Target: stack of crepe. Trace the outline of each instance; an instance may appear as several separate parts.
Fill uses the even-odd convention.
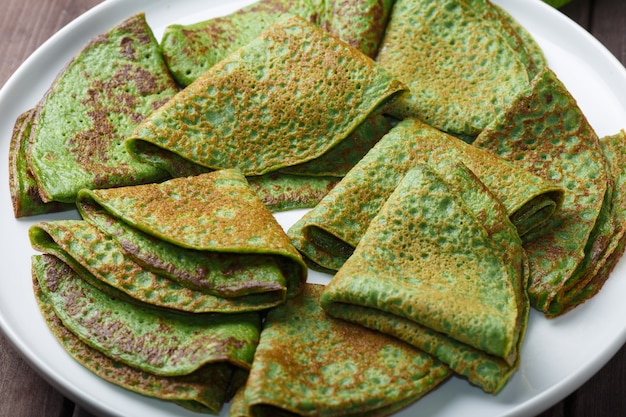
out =
[[[594,295],[606,280],[611,269],[613,253],[621,250],[624,204],[620,189],[623,181],[619,171],[620,160],[623,156],[621,135],[616,135],[601,142],[574,99],[565,86],[550,69],[544,69],[533,81],[531,91],[520,96],[479,135],[474,145],[507,159],[513,163],[561,186],[565,191],[562,207],[543,228],[524,236],[524,248],[528,254],[531,268],[531,282],[528,290],[533,306],[551,317],[565,313]]]
[[[485,0],[358,1],[352,9],[362,17],[352,28],[339,18],[345,2],[262,0],[235,13],[195,25],[168,27],[162,43],[169,68],[185,89],[176,92],[167,68],[158,92],[143,90],[142,77],[131,77],[133,88],[149,95],[131,98],[133,111],[121,110],[114,129],[102,116],[120,90],[105,95],[78,83],[100,107],[89,113],[102,124],[86,126],[64,114],[73,130],[59,133],[96,156],[87,170],[70,157],[73,148],[42,138],[61,127],[49,120],[73,92],[64,80],[91,57],[87,51],[69,66],[37,110],[27,112],[16,122],[11,163],[14,200],[23,214],[77,207],[83,219],[39,222],[29,230],[33,247],[45,254],[33,257],[34,289],[44,317],[65,348],[88,369],[119,385],[199,411],[218,412],[239,388],[231,409],[232,417],[281,415],[386,416],[419,399],[454,372],[490,394],[499,392],[518,368],[530,305],[552,317],[574,308],[599,290],[626,247],[626,132],[599,139],[567,90],[548,67],[536,42],[507,12]],[[154,41],[144,27],[136,44],[126,30],[141,14],[93,42],[132,58]],[[284,234],[271,212],[316,205]],[[334,274],[327,288],[306,284],[306,266]],[[110,156],[93,138],[103,131],[116,133]],[[124,181],[103,166],[112,157],[122,170],[138,169]],[[45,153],[52,147],[62,154],[44,172]],[[95,76],[102,88],[121,80],[114,77],[107,82]],[[147,73],[126,65],[126,75]],[[201,343],[200,358],[188,353]],[[162,64],[159,51],[147,54]]]
[[[137,161],[125,149],[124,140],[145,117],[178,92],[177,87],[164,62],[159,46],[142,13],[125,20],[108,32],[94,38],[67,66],[58,76],[43,99],[36,106],[17,121],[11,149],[10,177],[15,216],[20,217],[68,209],[75,199],[78,191],[83,188],[102,188],[151,182],[165,178],[167,174],[151,165]]]
[[[225,170],[188,178],[173,179],[160,184],[139,185],[103,190],[80,190],[77,203],[84,220],[61,220],[37,223],[30,228],[32,246],[45,254],[33,257],[33,270],[38,300],[54,332],[70,353],[100,376],[130,389],[160,398],[199,402],[214,413],[220,410],[249,368],[261,328],[260,311],[283,303],[300,292],[306,279],[306,267],[281,227],[249,186],[240,172]]]
[[[504,205],[510,218],[522,236],[540,227],[559,209],[563,195],[563,189],[555,184],[488,152],[438,130],[416,119],[408,118],[395,125],[316,207],[307,213],[287,231],[295,245],[304,255],[310,266],[316,269],[337,271],[352,253],[374,217],[405,174],[416,164],[443,159],[457,159],[463,161]]]

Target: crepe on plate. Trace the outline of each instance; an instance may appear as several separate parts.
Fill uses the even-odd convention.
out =
[[[128,150],[140,160],[145,153],[148,161],[157,153],[171,152],[175,158],[184,159],[205,169],[237,168],[247,176],[266,174],[286,167],[303,163],[319,157],[347,138],[363,122],[377,113],[405,87],[361,52],[333,38],[322,30],[299,17],[291,17],[277,22],[253,40],[218,63],[146,119],[127,141]]]
[[[351,321],[397,337],[434,356],[487,392],[499,393],[519,365],[520,349],[528,320],[529,304],[525,288],[528,274],[526,258],[520,239],[502,204],[474,174],[461,163],[447,159],[430,165],[419,163],[407,172],[371,222],[352,255],[336,273],[322,295],[321,300],[323,309],[332,316]]]
[[[372,148],[365,156],[320,202],[317,206],[307,213],[288,230],[288,234],[311,268],[334,271],[338,269],[352,253],[373,218],[406,172],[416,163],[444,159],[455,159],[463,161],[504,205],[514,225],[522,236],[541,226],[558,210],[563,196],[563,188],[486,151],[468,144],[415,119],[405,119],[399,123]]]
[[[416,401],[448,378],[450,371],[446,366],[430,356],[394,338],[372,330],[326,315],[319,305],[319,297],[325,287],[308,283],[300,295],[273,309],[268,313],[246,385],[236,395],[230,410],[230,417],[291,415],[289,416],[387,416]]]
[[[111,30],[92,39],[60,73],[36,108],[27,153],[30,170],[38,185],[42,201],[74,202],[77,192],[83,188],[102,188],[151,182],[164,179],[167,174],[130,156],[125,147],[124,140],[145,117],[177,93],[177,88],[164,63],[158,43],[146,21],[144,13],[140,13],[125,20]]]
[[[492,5],[484,0],[398,0],[394,4],[376,61],[408,86],[410,91],[403,94],[389,109],[389,114],[397,118],[416,117],[437,128],[453,134],[474,137],[509,103],[519,94],[527,90],[537,65],[544,65],[540,49],[525,30],[503,9]]]
[[[195,312],[237,312],[263,309],[282,303],[285,299],[298,293],[308,273],[303,261],[274,217],[252,190],[241,173],[234,170],[224,170],[193,177],[173,179],[159,184],[149,184],[101,190],[81,190],[76,204],[84,221],[65,220],[35,223],[29,231],[33,248],[61,257],[88,281],[98,280],[105,290],[120,298],[119,291],[136,300],[166,308]]]
[[[259,0],[230,14],[187,25],[174,24],[166,27],[161,44],[167,64],[176,80],[182,85],[188,85],[234,50],[247,44],[268,27],[287,15],[297,15],[323,29],[332,35],[346,42],[371,57],[375,57],[393,2],[389,0],[360,0],[323,2],[318,0]]]
[[[233,315],[189,315],[138,307],[113,298],[88,284],[56,257],[48,255],[34,255],[33,260],[33,282],[37,303],[51,331],[67,352],[90,371],[110,382],[135,392],[168,401],[173,401],[182,406],[196,411],[217,414],[230,398],[249,370],[260,334],[261,320],[256,313]]]
[[[550,317],[565,313],[587,299],[586,285],[592,280],[614,232],[615,227],[611,213],[613,182],[608,162],[602,151],[599,139],[572,95],[552,70],[545,68],[533,81],[531,91],[518,97],[496,120],[477,137],[474,145],[489,151],[562,187],[565,191],[563,203],[560,210],[541,228],[523,237],[525,249],[529,257],[531,272],[529,292],[532,305]]]

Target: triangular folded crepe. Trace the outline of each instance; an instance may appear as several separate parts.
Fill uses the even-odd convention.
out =
[[[21,114],[16,121],[14,127],[11,139],[9,153],[9,183],[14,215],[17,218],[30,216],[40,214],[70,210],[76,206],[72,203],[63,203],[54,201],[50,202],[43,202],[39,193],[39,187],[36,180],[32,174],[27,159],[28,145],[33,119],[36,112],[32,109]]]
[[[143,119],[179,91],[165,66],[159,47],[142,13],[126,19],[108,32],[94,38],[67,66],[59,75],[36,108],[27,155],[30,169],[39,187],[39,193],[43,201],[73,202],[78,191],[83,188],[101,188],[150,182],[165,178],[167,174],[150,165],[139,162],[128,154],[123,141]]]
[[[520,27],[515,28],[508,25],[505,17],[500,17],[504,11],[493,7],[483,0],[397,0],[394,5],[376,61],[408,86],[410,91],[403,94],[388,111],[396,118],[416,117],[437,128],[457,135],[476,136],[509,103],[520,93],[528,89],[529,79],[527,54],[521,55],[521,39],[515,35]]]
[[[239,171],[229,170],[205,174],[195,177],[173,179],[160,184],[139,185],[102,190],[84,190],[79,193],[77,204],[84,221],[42,222],[31,226],[30,235],[34,248],[59,256],[89,281],[98,280],[119,298],[118,291],[139,301],[167,308],[195,312],[230,312],[258,310],[277,305],[300,291],[307,274],[305,264],[274,217],[253,191]]]
[[[396,339],[360,326],[327,316],[318,303],[324,286],[308,283],[302,294],[268,313],[247,383],[236,395],[230,410],[230,417],[320,416],[379,417],[390,415],[417,400],[450,376],[449,369],[432,357]]]
[[[560,210],[540,229],[523,237],[525,250],[528,254],[531,267],[531,280],[529,291],[532,305],[550,317],[564,313],[586,299],[575,297],[593,277],[596,264],[606,249],[613,233],[613,225],[610,210],[613,182],[609,172],[608,162],[602,152],[598,137],[568,90],[552,70],[546,68],[533,80],[532,91],[519,97],[487,128],[476,139],[475,146],[489,151],[562,187],[565,191],[563,203]]]
[[[188,85],[234,50],[247,44],[268,27],[287,15],[297,15],[312,23],[371,57],[375,56],[386,25],[393,1],[383,0],[322,1],[318,0],[261,0],[230,14],[188,25],[171,25],[166,28],[161,44],[167,64],[174,76],[181,85]]]
[[[609,242],[605,249],[597,260],[596,265],[592,272],[593,278],[587,282],[582,289],[574,290],[572,295],[577,304],[591,297],[599,291],[608,278],[616,264],[622,256],[626,246],[626,131],[622,130],[616,134],[603,137],[600,142],[602,151],[609,163],[613,187],[612,194],[610,198],[610,216],[612,227],[612,234]]]
[[[407,173],[373,220],[352,255],[332,278],[321,299],[323,309],[333,316],[355,322],[395,336],[431,354],[487,392],[498,392],[518,367],[520,350],[527,322],[529,305],[525,290],[527,266],[520,239],[504,208],[472,172],[461,164],[451,164],[447,161],[434,168],[420,163]]]
[[[75,274],[67,265],[50,255],[35,255],[33,259],[33,281],[37,302],[48,325],[65,350],[88,369],[110,382],[139,393],[177,403],[187,408],[216,414],[230,398],[235,388],[231,385],[241,380],[238,376],[240,372],[248,373],[259,337],[261,322],[260,317],[254,313],[235,315],[186,315],[138,307],[113,298],[91,286]]]
[[[380,111],[404,86],[362,53],[327,34],[322,30],[298,17],[291,17],[274,24],[261,35],[217,64],[145,120],[127,142],[129,150],[138,158],[147,150],[150,157],[154,152],[149,149],[156,147],[174,154],[206,169],[238,168],[246,175],[260,175],[317,158],[347,138],[362,122]]]
[[[100,290],[118,299],[138,304],[144,303],[163,308],[194,313],[220,312],[227,313],[263,310],[282,303],[285,297],[285,289],[271,287],[264,292],[242,295],[235,297],[226,297],[187,287],[176,281],[155,273],[143,267],[127,254],[116,240],[87,221],[79,220],[59,220],[48,222],[38,222],[29,229],[29,236],[33,248],[44,253],[53,255],[67,264],[83,279]]]
[[[519,234],[523,235],[540,226],[558,209],[563,193],[561,188],[505,160],[457,139],[415,119],[405,119],[399,123],[373,147],[370,151],[315,208],[307,213],[290,228],[288,233],[295,245],[312,267],[336,271],[350,255],[371,221],[404,174],[417,163],[447,159],[461,160],[479,177],[504,205]]]

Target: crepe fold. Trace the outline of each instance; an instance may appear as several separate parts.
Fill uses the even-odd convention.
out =
[[[224,170],[193,177],[174,179],[161,183],[102,190],[82,190],[76,203],[84,220],[65,220],[37,223],[28,230],[34,248],[61,258],[79,273],[83,278],[116,297],[170,309],[192,312],[237,312],[262,310],[276,305],[299,292],[307,276],[306,266],[277,221],[253,191],[241,173],[234,170]]]
[[[394,4],[376,61],[408,86],[410,91],[404,93],[388,110],[395,118],[416,117],[437,128],[456,135],[474,137],[486,126],[519,94],[528,89],[529,81],[545,63],[541,50],[529,34],[503,9],[485,0],[398,0]]]
[[[460,163],[442,161],[434,166],[420,163],[407,172],[371,222],[352,255],[336,273],[322,295],[321,302],[325,311],[335,317],[351,321],[397,337],[436,357],[485,391],[495,393],[502,389],[519,364],[520,350],[528,319],[529,304],[525,289],[528,271],[525,254],[519,237],[502,204],[472,172]]]
[[[476,139],[475,146],[485,149],[562,187],[565,191],[563,203],[560,210],[543,227],[524,237],[524,247],[529,257],[531,272],[529,291],[532,305],[550,317],[565,313],[588,298],[589,291],[585,288],[596,276],[615,230],[615,224],[611,210],[614,181],[609,163],[603,153],[598,137],[568,90],[553,71],[546,68],[533,80],[532,91],[520,96],[487,128]]]
[[[152,182],[164,179],[168,174],[151,165],[139,162],[127,152],[123,141],[145,117],[177,93],[178,89],[163,60],[158,43],[146,21],[144,13],[140,13],[125,20],[107,32],[92,39],[60,73],[42,100],[36,105],[27,153],[28,166],[39,187],[39,194],[43,202],[56,201],[73,203],[79,190],[85,188],[103,188]]]
[[[76,206],[72,203],[65,203],[53,201],[49,202],[44,202],[39,193],[39,186],[29,167],[27,158],[28,152],[28,145],[35,112],[33,108],[22,113],[15,122],[9,148],[9,189],[11,197],[13,210],[15,218],[25,217],[40,214],[50,213],[69,210]]]
[[[416,119],[409,118],[402,121],[392,128],[338,184],[323,198],[317,206],[308,212],[287,231],[295,246],[304,256],[310,267],[317,269],[336,271],[352,253],[372,220],[407,171],[418,163],[447,159],[463,161],[503,204],[518,233],[523,236],[540,227],[559,209],[564,192],[561,187],[484,150],[470,145],[461,140],[438,130]]]
[[[181,314],[141,307],[118,300],[98,290],[83,280],[63,262],[51,255],[34,255],[33,260],[33,283],[37,302],[47,324],[64,349],[82,365],[107,381],[141,394],[173,402],[195,411],[217,414],[248,373],[259,338],[261,323],[259,315],[255,313],[228,315],[197,315]]]
[[[127,148],[139,159],[152,159],[156,153],[164,164],[164,153],[171,153],[174,159],[181,159],[205,169],[237,168],[247,176],[261,175],[318,158],[345,139],[368,118],[382,111],[382,107],[405,88],[368,57],[299,17],[290,17],[273,25],[256,38],[218,63],[146,119],[127,141]]]
[[[273,309],[268,313],[247,383],[236,395],[230,410],[230,417],[291,415],[289,416],[387,416],[412,403],[443,382],[451,374],[447,367],[432,357],[390,336],[326,315],[320,306],[319,301],[324,286],[308,283],[300,295]]]
[[[177,81],[182,85],[188,85],[234,50],[245,45],[274,23],[288,15],[297,15],[326,31],[331,35],[351,45],[370,57],[374,57],[378,49],[393,2],[389,0],[352,0],[348,1],[292,0],[260,0],[227,15],[187,25],[174,24],[166,27],[161,44],[167,64]]]

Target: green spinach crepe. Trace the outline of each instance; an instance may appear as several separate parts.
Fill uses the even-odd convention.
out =
[[[324,287],[320,285],[307,284],[302,294],[268,313],[255,355],[250,375],[245,386],[235,397],[230,412],[230,417],[318,416],[322,417],[343,416],[356,416],[378,417],[387,416],[412,403],[436,387],[450,375],[449,369],[432,357],[396,339],[361,326],[327,316],[320,307],[319,299]]]
[[[395,118],[416,117],[439,129],[458,135],[475,136],[488,124],[519,94],[529,88],[529,66],[534,68],[535,62],[530,60],[520,36],[521,26],[512,27],[507,21],[510,17],[502,9],[493,7],[484,0],[398,0],[394,4],[376,61],[391,72],[411,90],[403,94],[388,111]],[[533,42],[532,46],[535,51],[539,48]]]
[[[171,25],[166,28],[161,44],[167,64],[177,81],[182,85],[188,85],[234,50],[247,44],[268,27],[287,15],[297,15],[325,30],[330,34],[346,42],[371,57],[375,57],[393,2],[392,0],[353,0],[349,1],[289,0],[260,0],[231,14],[188,25]]]
[[[149,149],[155,147],[173,154],[205,169],[239,168],[246,176],[265,174],[285,167],[303,163],[319,157],[344,140],[368,118],[381,111],[383,106],[405,88],[364,54],[327,34],[322,30],[298,17],[290,17],[271,26],[261,35],[217,64],[146,119],[127,141],[128,148],[139,160],[147,149],[149,161],[156,152]]]
[[[217,414],[237,387],[232,385],[244,381],[239,375],[249,370],[259,338],[261,323],[260,317],[254,313],[234,315],[187,315],[139,307],[113,298],[88,284],[63,262],[50,255],[35,255],[33,259],[33,281],[37,302],[48,325],[65,350],[88,369],[108,381],[138,393],[174,402],[193,410]]]
[[[506,210],[473,173],[461,164],[444,161],[434,167],[419,163],[405,175],[373,220],[352,255],[337,272],[321,297],[322,308],[332,316],[352,321],[397,337],[431,354],[487,392],[495,393],[502,389],[519,364],[519,353],[528,318],[529,304],[525,289],[527,270],[525,254],[515,228],[508,218]]]
[[[193,177],[173,179],[159,184],[150,184],[99,190],[82,190],[78,195],[77,206],[85,222],[77,221],[42,222],[31,227],[30,235],[34,247],[64,259],[82,275],[91,281],[97,280],[143,302],[186,311],[212,311],[231,312],[263,309],[283,302],[300,291],[307,274],[305,264],[274,217],[252,190],[241,173],[234,170],[224,170]]]
[[[296,247],[305,257],[310,266],[316,269],[337,270],[352,253],[369,224],[405,173],[417,163],[443,159],[462,160],[487,186],[496,197],[502,201],[519,234],[524,235],[541,226],[558,210],[563,194],[563,189],[489,152],[473,146],[415,119],[405,119],[399,123],[372,148],[365,156],[320,202],[316,207],[307,213],[289,229],[288,234]]]
[[[476,139],[475,146],[490,151],[566,189],[561,210],[551,217],[545,226],[523,237],[525,250],[528,254],[532,271],[529,292],[532,305],[550,317],[562,314],[585,300],[586,296],[577,297],[579,293],[584,294],[587,283],[593,279],[595,266],[606,250],[614,230],[610,207],[613,184],[607,160],[602,152],[598,137],[568,90],[552,70],[546,68],[533,80],[532,89],[528,94],[521,95],[487,128]]]
[[[593,277],[585,283],[584,288],[578,291],[573,291],[579,303],[591,297],[599,291],[608,278],[611,272],[623,254],[626,244],[626,131],[622,130],[616,134],[603,137],[600,142],[602,151],[608,161],[610,168],[610,173],[613,183],[613,188],[610,200],[610,217],[612,225],[612,233],[608,244],[596,263],[595,268],[589,272]]]
[[[145,117],[177,93],[177,88],[164,63],[159,46],[142,14],[138,14],[122,22],[108,32],[94,38],[68,65],[59,75],[36,109],[27,154],[30,169],[39,187],[39,193],[43,201],[74,202],[77,192],[83,188],[102,188],[151,182],[165,178],[166,173],[132,158],[125,148],[124,140]]]
[[[69,210],[76,206],[72,203],[63,203],[54,201],[50,202],[43,202],[39,193],[39,188],[36,180],[32,174],[28,165],[27,155],[28,143],[35,111],[32,109],[21,114],[16,121],[11,139],[9,153],[9,183],[13,209],[15,218],[25,217],[39,214],[50,213]]]
[[[274,289],[259,293],[247,294],[229,298],[184,286],[178,282],[155,273],[143,267],[126,254],[117,241],[87,221],[79,220],[60,220],[48,222],[38,222],[29,229],[30,240],[34,249],[55,256],[67,264],[82,278],[98,289],[118,299],[138,304],[144,303],[162,308],[193,313],[219,312],[228,313],[263,310],[284,302],[285,297],[283,289]]]

